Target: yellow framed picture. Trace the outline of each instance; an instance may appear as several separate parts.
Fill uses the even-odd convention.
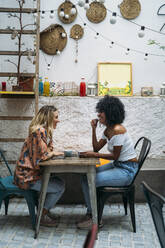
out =
[[[98,96],[110,95],[117,96],[132,96],[132,65],[131,63],[115,62],[117,63],[109,62],[101,62],[99,63],[98,64]]]

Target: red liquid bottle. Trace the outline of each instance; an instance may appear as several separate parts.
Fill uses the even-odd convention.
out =
[[[2,82],[2,91],[6,91],[6,82]]]
[[[80,89],[80,96],[86,96],[86,88],[85,79],[83,78],[81,78]]]

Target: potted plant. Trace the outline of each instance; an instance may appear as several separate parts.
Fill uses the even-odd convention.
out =
[[[20,11],[18,14],[13,13],[9,13],[8,16],[8,18],[15,18],[18,20],[19,26],[19,31],[18,31],[14,28],[11,29],[9,26],[8,28],[12,30],[11,37],[12,40],[15,40],[17,37],[17,41],[15,44],[17,45],[18,49],[18,59],[17,63],[13,62],[12,60],[8,59],[6,61],[13,64],[16,68],[17,72],[17,84],[12,86],[12,90],[15,91],[33,91],[33,84],[34,78],[28,77],[22,77],[20,70],[21,63],[21,59],[23,55],[26,55],[28,60],[32,63],[35,64],[35,58],[33,61],[32,57],[34,54],[34,50],[33,52],[31,48],[26,48],[25,51],[22,51],[22,47],[26,45],[22,41],[22,36],[23,32],[27,26],[34,25],[34,23],[32,24],[27,24],[23,25],[22,18],[23,20],[23,7],[25,3],[25,0],[16,0],[18,3]]]

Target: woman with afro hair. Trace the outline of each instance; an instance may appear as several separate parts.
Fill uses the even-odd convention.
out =
[[[114,161],[96,168],[96,187],[107,186],[125,186],[129,185],[132,181],[138,169],[138,164],[134,147],[132,140],[123,124],[122,124],[125,118],[125,111],[123,103],[117,97],[105,95],[104,98],[100,99],[96,106],[96,110],[98,114],[98,119],[91,120],[92,134],[92,139],[93,151],[83,152],[79,156],[86,158],[92,157],[97,158],[101,158]],[[82,187],[85,200],[87,208],[87,213],[84,219],[77,224],[78,228],[83,229],[87,229],[91,228],[92,224],[92,213],[89,195],[88,181],[85,174],[82,178]],[[102,137],[98,142],[96,134],[96,130],[98,122],[106,127],[102,135]],[[107,144],[108,153],[99,153],[99,151]]]

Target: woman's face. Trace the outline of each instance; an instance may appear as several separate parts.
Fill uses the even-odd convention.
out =
[[[104,112],[99,113],[97,114],[100,124],[106,125],[106,117]]]
[[[58,115],[58,111],[56,111],[54,112],[53,123],[53,127],[55,130],[58,122],[59,122]]]

